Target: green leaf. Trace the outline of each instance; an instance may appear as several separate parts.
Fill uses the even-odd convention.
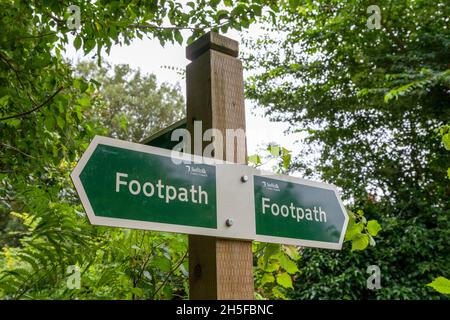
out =
[[[1,107],[5,107],[8,103],[10,96],[8,95],[6,95],[0,98],[0,105]]]
[[[300,259],[300,255],[298,251],[297,247],[293,246],[285,245],[284,244],[283,249],[286,253],[292,260],[296,261]]]
[[[8,125],[13,127],[17,129],[20,125],[21,124],[21,120],[16,118],[12,118],[7,120],[4,122]]]
[[[272,256],[280,252],[281,247],[282,246],[278,244],[268,243],[265,248],[264,251],[264,263],[267,264]]]
[[[282,156],[283,162],[283,168],[287,170],[289,168],[291,161],[291,154],[285,154]]]
[[[291,288],[293,289],[292,281],[290,275],[287,273],[281,273],[276,276],[276,280],[278,284],[285,288]]]
[[[270,273],[265,273],[261,279],[261,286],[263,286],[268,283],[273,283],[275,281],[275,277]]]
[[[267,149],[273,156],[280,156],[281,149],[280,146],[275,146],[269,145]]]
[[[86,107],[90,105],[90,101],[89,96],[85,95],[83,95],[83,97],[79,99],[78,98],[78,102],[82,107]]]
[[[346,241],[353,240],[355,237],[356,236],[362,232],[364,228],[364,226],[362,222],[355,223],[354,219],[350,219],[348,225],[346,233],[345,238]]]
[[[289,0],[289,4],[291,8],[295,8],[301,4],[302,3],[298,0]]]
[[[83,93],[88,89],[89,85],[87,82],[80,78],[78,78],[73,80],[73,86],[76,88],[81,89],[79,90]]]
[[[269,272],[274,272],[279,270],[280,266],[280,264],[276,262],[271,262],[267,263],[263,269],[264,271]]]
[[[132,293],[137,297],[141,297],[143,295],[144,291],[143,289],[135,287],[130,287],[129,289],[131,293]]]
[[[260,156],[255,154],[256,155],[252,155],[248,157],[248,162],[252,163],[256,165],[258,165],[262,163],[261,160]]]
[[[77,50],[81,47],[82,41],[80,36],[76,36],[74,40],[73,44],[76,50]]]
[[[174,35],[176,41],[181,45],[183,42],[183,37],[180,31],[179,30],[175,30]]]
[[[167,272],[171,270],[171,261],[165,257],[163,256],[158,256],[154,258],[151,264],[153,266],[163,271]]]
[[[56,120],[58,127],[60,127],[62,129],[64,128],[65,122],[63,118],[59,116],[58,117],[57,115]]]
[[[228,17],[228,11],[226,10],[219,10],[216,14],[216,20],[218,20],[219,21]]]
[[[281,299],[285,300],[286,298],[285,294],[282,292],[278,286],[274,286],[271,291],[272,291],[273,296],[277,299]]]
[[[244,14],[247,8],[247,5],[245,3],[241,2],[239,3],[238,3],[236,7],[232,10],[233,15],[240,15]],[[241,22],[242,24],[242,21]]]
[[[280,265],[287,273],[292,274],[299,272],[299,270],[296,264],[296,263],[291,260],[283,253],[282,253],[279,259]]]
[[[220,2],[220,0],[210,0],[209,3],[211,7],[215,9]]]
[[[445,149],[450,151],[450,134],[448,133],[444,135],[443,134],[442,140],[444,144]]]
[[[100,88],[101,87],[101,83],[100,83],[94,79],[90,79],[90,82],[94,84],[97,88]]]
[[[379,223],[375,220],[369,220],[367,224],[367,229],[370,235],[372,236],[376,236],[381,229],[382,231],[382,229]]]
[[[53,116],[47,116],[45,119],[44,123],[47,130],[52,131],[54,130],[55,120]]]
[[[94,48],[96,43],[95,42],[94,40],[90,39],[89,39],[84,42],[84,53],[87,54]]]
[[[352,251],[360,250],[364,250],[368,246],[369,242],[369,238],[367,234],[357,234],[352,240]]]
[[[252,3],[251,8],[254,12],[255,15],[257,16],[261,16],[262,12],[262,6],[258,4],[253,4]]]
[[[429,286],[436,290],[437,292],[445,294],[450,294],[450,280],[444,277],[440,276],[439,276],[430,283],[427,284],[427,286]]]

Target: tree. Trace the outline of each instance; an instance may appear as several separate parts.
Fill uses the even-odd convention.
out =
[[[97,63],[101,63],[102,54],[108,54],[112,44],[129,44],[132,39],[145,37],[158,38],[162,44],[169,42],[184,42],[182,30],[190,31],[188,43],[208,30],[244,29],[258,16],[265,1],[255,1],[235,3],[227,0],[223,9],[218,8],[220,1],[189,2],[186,7],[175,1],[94,1],[17,1],[1,0],[0,27],[0,151],[0,227],[2,227],[0,265],[0,298],[159,298],[186,297],[185,276],[182,265],[186,263],[183,237],[126,230],[107,230],[90,226],[75,193],[68,174],[95,134],[107,135],[108,129],[104,127],[98,111],[104,111],[105,101],[98,93],[101,88],[95,81],[89,81],[75,75],[73,68],[61,56],[70,40],[76,48],[87,54],[94,50]],[[79,266],[82,288],[72,291],[66,286],[68,266]]]
[[[84,79],[92,79],[100,84],[99,93],[105,100],[107,106],[101,109],[98,117],[104,127],[109,129],[109,135],[115,138],[136,142],[140,142],[152,134],[172,124],[184,116],[184,100],[179,87],[174,87],[165,83],[158,85],[155,74],[142,75],[140,70],[133,70],[127,65],[120,65],[114,66],[112,74],[108,74],[109,65],[99,68],[93,63],[84,63],[77,64],[77,70]]]
[[[300,157],[294,161],[293,169],[300,170],[306,176],[319,178],[336,184],[341,187],[345,196],[355,208],[362,209],[367,217],[379,220],[383,229],[376,246],[362,253],[340,253],[305,250],[299,264],[302,274],[295,285],[296,293],[293,297],[306,298],[442,298],[423,286],[443,270],[450,270],[450,259],[446,251],[449,245],[450,190],[446,172],[450,158],[441,145],[435,131],[450,120],[448,25],[449,8],[443,2],[433,3],[426,1],[403,2],[383,1],[378,3],[381,10],[381,29],[369,29],[366,24],[369,17],[366,11],[371,3],[357,0],[345,2],[337,1],[282,1],[276,19],[267,16],[263,21],[272,23],[272,32],[255,40],[249,39],[246,65],[249,70],[256,70],[247,83],[247,94],[266,110],[266,114],[275,120],[289,121],[293,130],[304,130],[308,135],[304,145],[313,153],[320,150],[317,161]],[[385,286],[376,291],[369,291],[365,285],[367,265],[380,265]]]

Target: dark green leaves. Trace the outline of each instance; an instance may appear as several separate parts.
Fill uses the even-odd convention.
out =
[[[77,50],[81,47],[82,43],[82,41],[81,37],[77,36],[76,36],[74,40],[73,44],[76,50]]]
[[[183,38],[180,31],[178,30],[177,29],[174,33],[175,40],[181,45],[183,42]]]
[[[323,1],[286,1],[277,4],[263,21],[266,32],[256,39],[250,34],[244,50],[247,70],[253,75],[247,79],[246,93],[272,120],[289,122],[292,132],[301,131],[305,137],[293,151],[295,157],[289,168],[301,175],[336,184],[342,189],[343,197],[356,212],[349,224],[343,251],[339,253],[306,250],[299,265],[302,272],[294,286],[296,290],[292,297],[304,299],[392,299],[424,299],[440,297],[422,285],[430,276],[448,268],[449,257],[444,248],[449,246],[448,197],[448,183],[450,158],[448,137],[437,133],[450,120],[449,79],[448,20],[449,8],[441,1],[390,2],[389,6],[382,6],[382,30],[367,29],[367,5],[360,1],[348,1],[330,4]],[[376,291],[370,291],[360,284],[366,281],[365,269],[372,264],[378,264],[391,285]],[[364,210],[363,216],[356,213],[358,209]]]

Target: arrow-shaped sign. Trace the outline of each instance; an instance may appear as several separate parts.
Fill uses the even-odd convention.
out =
[[[73,181],[91,224],[202,235],[334,249],[341,249],[348,220],[346,212],[335,186],[292,177],[272,174],[241,165],[190,155],[190,161],[186,162],[186,156],[168,150],[104,137],[96,136],[83,155],[71,175]]]

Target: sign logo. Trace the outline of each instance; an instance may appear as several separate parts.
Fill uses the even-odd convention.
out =
[[[270,190],[279,192],[280,190],[278,183],[263,181],[262,182],[263,188]]]
[[[186,165],[187,171],[189,174],[199,176],[208,177],[208,175],[205,168],[197,167],[190,165]]]

